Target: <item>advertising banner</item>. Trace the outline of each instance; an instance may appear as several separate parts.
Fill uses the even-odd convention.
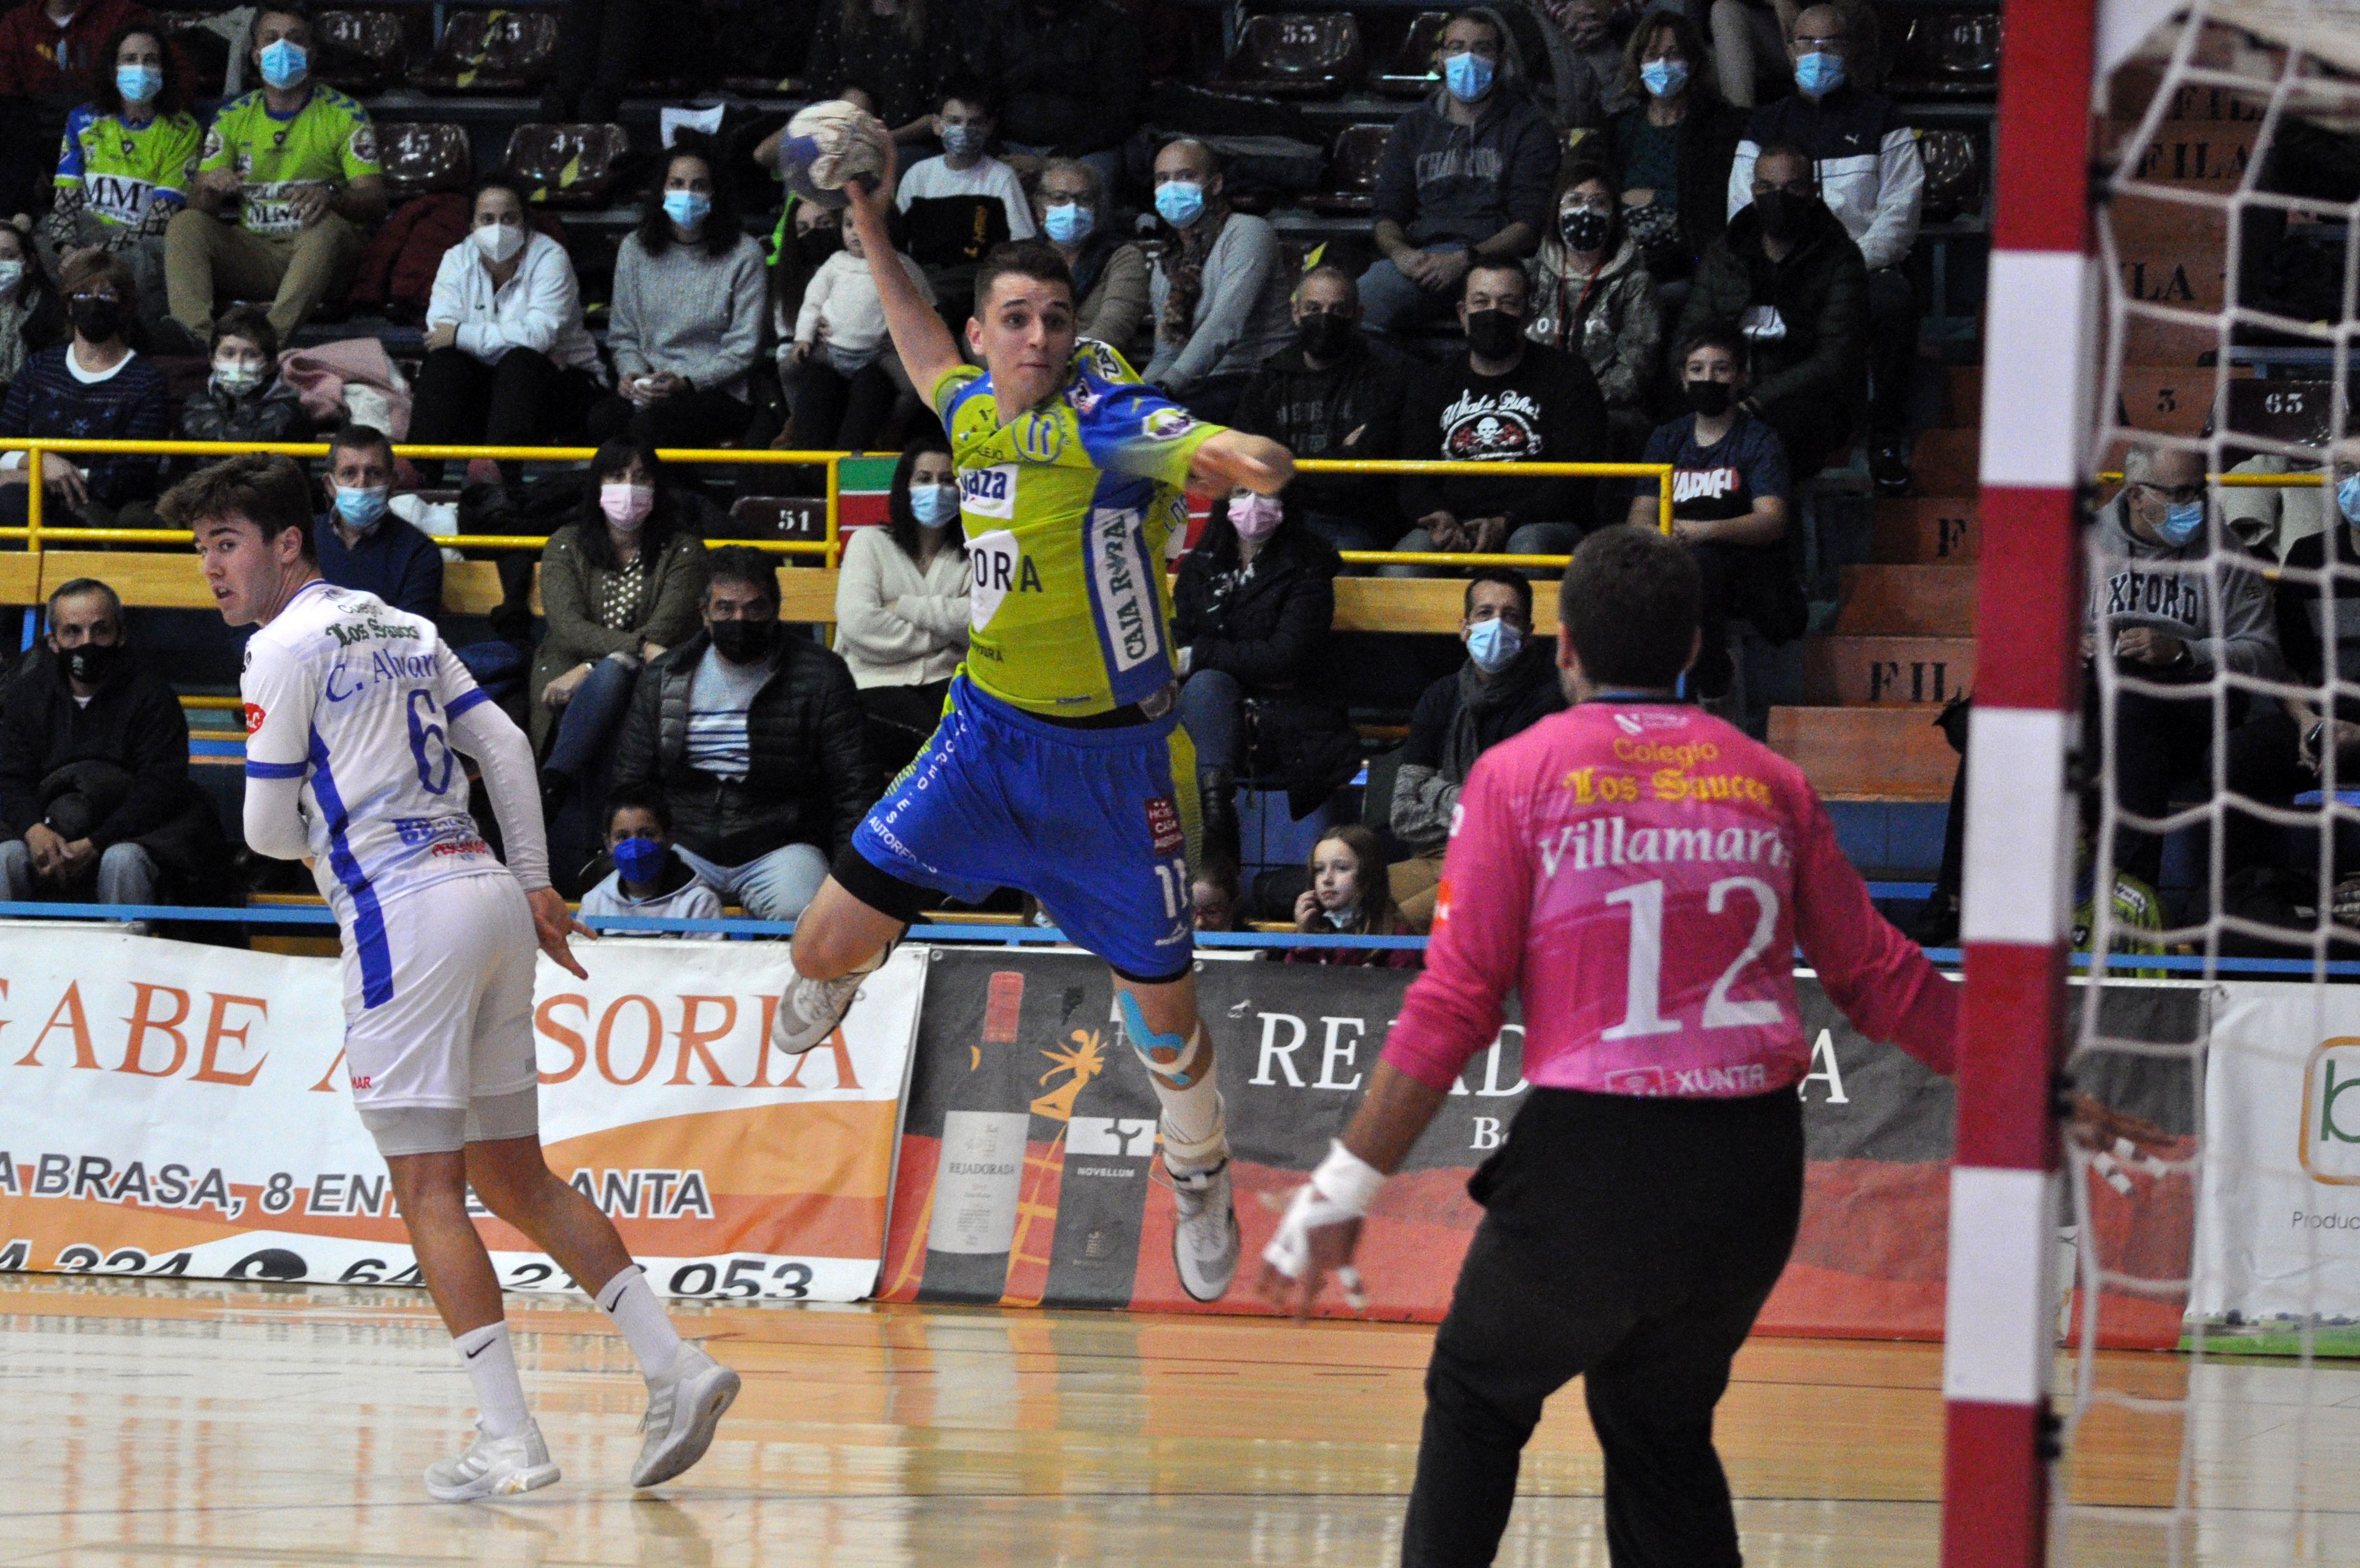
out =
[[[0,927],[0,1268],[219,1278],[416,1283],[382,1159],[352,1107],[340,1049],[344,1029],[338,964],[29,922]],[[786,944],[611,938],[575,945],[592,978],[585,984],[541,959],[535,997],[541,1138],[551,1167],[608,1213],[659,1291],[672,1295],[853,1301],[873,1290],[885,1232],[894,1144],[927,955],[910,948],[873,977],[847,1028],[803,1058],[780,1057],[766,1045],[772,1007],[789,972]],[[554,1290],[572,1283],[519,1234],[488,1216],[481,1224],[504,1287]]]
[[[1209,962],[1199,967],[1200,1003],[1219,1052],[1247,1260],[1227,1300],[1201,1308],[1182,1291],[1171,1256],[1172,1199],[1153,1174],[1158,1109],[1144,1072],[1114,1027],[1106,966],[1087,957],[940,951],[926,984],[882,1292],[888,1299],[1249,1312],[1266,1310],[1252,1290],[1260,1249],[1277,1224],[1272,1201],[1305,1178],[1350,1117],[1410,976],[1404,972],[1262,963]],[[1949,1160],[1954,1112],[1950,1086],[1900,1052],[1861,1038],[1808,978],[1799,983],[1814,1070],[1803,1084],[1808,1158],[1806,1213],[1793,1261],[1760,1321],[1764,1334],[1939,1338],[1942,1325]],[[1522,1029],[1513,1017],[1498,1040],[1475,1059],[1365,1224],[1360,1258],[1375,1317],[1432,1321],[1442,1315],[1480,1210],[1465,1191],[1469,1175],[1502,1142],[1528,1090],[1520,1074]],[[2188,1255],[2191,1203],[2145,1176],[2092,1197],[2103,1251]],[[2180,1307],[2110,1301],[2103,1320],[2110,1344],[2153,1345],[2177,1341]],[[2152,1077],[2092,1088],[2125,1109],[2184,1133],[2193,1104]],[[2192,996],[2167,989],[2107,996],[2114,1028],[2159,1039]]]

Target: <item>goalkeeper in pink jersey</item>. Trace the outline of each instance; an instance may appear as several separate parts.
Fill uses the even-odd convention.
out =
[[[1264,1292],[1306,1310],[1329,1270],[1350,1290],[1360,1218],[1437,1110],[1468,1060],[1497,1038],[1507,992],[1521,992],[1530,1094],[1504,1146],[1470,1182],[1489,1213],[1473,1237],[1426,1375],[1428,1403],[1402,1558],[1410,1568],[1490,1563],[1511,1511],[1520,1457],[1547,1396],[1579,1375],[1604,1454],[1606,1528],[1614,1568],[1733,1568],[1742,1562],[1728,1486],[1712,1443],[1712,1418],[1734,1355],[1784,1268],[1797,1234],[1805,1181],[1800,1083],[1810,1064],[1792,975],[1798,943],[1830,996],[1868,1036],[1896,1042],[1939,1073],[1951,1072],[1958,1010],[1954,986],[1876,912],[1799,768],[1673,694],[1698,651],[1698,570],[1683,547],[1647,529],[1614,527],[1581,545],[1560,590],[1558,659],[1574,706],[1483,754],[1466,784],[1448,849],[1426,973],[1411,986],[1356,1119],[1291,1205],[1265,1255]]]

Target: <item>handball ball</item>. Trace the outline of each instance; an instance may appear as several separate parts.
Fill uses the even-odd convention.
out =
[[[890,133],[882,122],[847,101],[836,100],[811,103],[794,114],[781,143],[780,160],[784,182],[795,195],[825,208],[842,209],[848,203],[843,186],[864,179],[873,184],[883,177],[889,151]]]

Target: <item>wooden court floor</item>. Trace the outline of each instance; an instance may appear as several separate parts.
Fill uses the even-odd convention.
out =
[[[706,1462],[675,1485],[638,1496],[626,1484],[643,1394],[623,1345],[587,1303],[510,1297],[519,1363],[564,1481],[516,1502],[447,1508],[424,1497],[418,1472],[460,1443],[472,1414],[468,1385],[422,1295],[406,1291],[13,1275],[0,1278],[0,1564],[760,1564],[1037,1568],[1049,1564],[1378,1564],[1393,1563],[1422,1410],[1420,1379],[1431,1331],[1421,1327],[906,1307],[687,1307],[683,1325],[746,1375],[746,1390]],[[2348,1486],[2360,1465],[2360,1371],[2242,1365],[2198,1369],[2196,1416],[2103,1416],[2081,1432],[2061,1560],[2087,1564],[2360,1563],[2360,1518]],[[1742,1354],[1720,1425],[1750,1564],[1835,1567],[1934,1563],[1940,1460],[1939,1355],[1933,1345],[1758,1340]],[[1534,1443],[1502,1563],[1604,1566],[1599,1461],[1577,1398],[1560,1397]],[[2182,1395],[2191,1377],[2176,1356],[2106,1356],[2103,1380],[2154,1399]],[[2169,1510],[2184,1430],[2193,1431],[2195,1512],[2176,1535]]]

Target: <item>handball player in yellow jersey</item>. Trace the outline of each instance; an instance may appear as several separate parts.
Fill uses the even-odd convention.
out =
[[[895,174],[890,161],[874,191],[847,190],[849,224],[863,239],[897,353],[944,422],[954,446],[971,570],[971,645],[936,734],[865,820],[800,921],[793,939],[794,979],[781,1000],[771,1039],[792,1053],[823,1040],[923,906],[944,895],[972,902],[1004,886],[1033,893],[1069,938],[1110,963],[1123,1031],[1144,1062],[1162,1106],[1160,1140],[1175,1194],[1175,1260],[1183,1287],[1198,1301],[1218,1300],[1233,1278],[1239,1249],[1214,1051],[1198,1017],[1192,967],[1190,880],[1167,744],[1176,722],[1176,675],[1163,573],[1165,543],[1185,522],[1184,485],[1275,493],[1292,476],[1292,456],[1275,442],[1202,422],[1139,380],[1111,348],[1076,337],[1073,278],[1059,253],[1039,241],[1000,245],[980,266],[967,339],[984,368],[967,365],[948,330],[899,267],[886,227]]]

